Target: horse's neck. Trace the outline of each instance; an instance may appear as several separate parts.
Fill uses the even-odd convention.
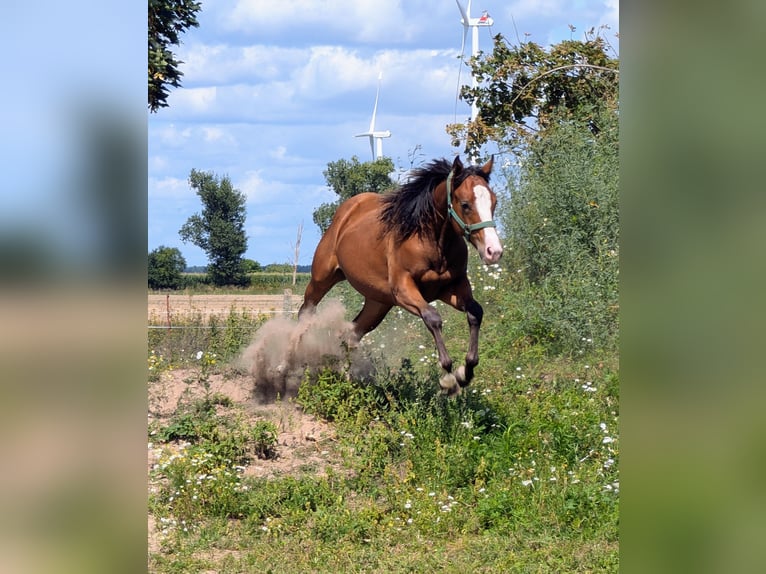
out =
[[[439,185],[434,191],[434,203],[436,214],[436,228],[437,244],[440,251],[445,257],[450,250],[450,248],[454,241],[462,241],[462,238],[456,234],[450,220],[448,212],[446,188],[446,182]]]

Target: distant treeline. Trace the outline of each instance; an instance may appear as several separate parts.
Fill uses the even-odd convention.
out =
[[[240,292],[262,294],[280,294],[286,289],[292,289],[296,292],[303,292],[310,279],[310,272],[299,272],[296,277],[296,285],[292,284],[292,273],[278,272],[259,271],[247,274],[247,285],[227,287],[214,286],[209,276],[203,272],[185,272],[181,274],[180,283],[178,290],[184,290],[196,293],[208,293],[227,292],[227,289],[231,289],[235,292]]]
[[[269,264],[258,270],[258,272],[273,273],[292,273],[293,267],[289,264]],[[183,272],[186,273],[207,273],[207,266],[187,266]],[[309,273],[311,269],[311,265],[297,265],[297,273]]]

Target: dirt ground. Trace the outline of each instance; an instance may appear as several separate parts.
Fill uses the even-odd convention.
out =
[[[339,301],[329,301],[316,313],[299,324],[294,318],[283,314],[283,305],[299,306],[302,296],[269,296],[247,295],[209,295],[182,296],[149,295],[149,318],[154,313],[157,321],[170,305],[171,321],[183,314],[227,314],[232,307],[259,313],[272,312],[276,315],[264,324],[251,344],[232,364],[209,376],[207,392],[200,380],[199,367],[164,371],[157,380],[148,382],[148,421],[150,428],[167,425],[182,402],[204,396],[204,392],[219,393],[229,398],[250,425],[265,420],[274,423],[277,429],[277,458],[268,460],[254,459],[246,466],[243,475],[253,477],[271,477],[308,474],[316,476],[326,475],[329,468],[338,474],[343,472],[336,447],[337,436],[330,425],[307,414],[289,400],[274,400],[275,396],[294,397],[306,366],[318,364],[328,356],[349,359],[352,372],[363,372],[368,366],[362,352],[350,352],[345,342],[352,326],[345,318],[345,309]],[[164,452],[181,449],[180,445],[153,443],[150,435],[148,450],[148,470],[153,469]],[[149,552],[159,551],[161,540],[153,517],[149,514]]]
[[[276,424],[278,431],[277,458],[268,460],[254,459],[245,467],[244,476],[264,477],[294,475],[306,473],[321,476],[331,467],[340,471],[338,460],[334,459],[332,446],[336,439],[333,429],[327,424],[306,413],[289,401],[260,403],[253,398],[253,376],[233,371],[209,376],[210,392],[227,395],[251,423],[266,420]],[[158,381],[149,382],[149,407],[148,422],[166,424],[177,408],[181,400],[203,395],[204,389],[195,381],[198,375],[196,369],[179,369],[164,372]],[[163,451],[177,449],[178,445],[153,443],[150,436],[148,447],[148,471],[158,462]],[[148,543],[150,553],[159,552],[161,545],[161,535],[153,516],[148,514]]]
[[[302,294],[292,294],[288,289],[285,294],[277,295],[229,294],[230,295],[212,294],[183,295],[179,294],[148,294],[148,318],[151,323],[157,323],[166,324],[169,316],[172,324],[173,319],[198,315],[206,318],[212,315],[226,316],[231,309],[242,310],[257,314],[281,314],[286,310],[291,313],[297,311],[302,301]]]

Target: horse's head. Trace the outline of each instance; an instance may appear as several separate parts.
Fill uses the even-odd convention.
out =
[[[493,220],[493,216],[496,204],[496,196],[489,186],[488,182],[493,163],[492,157],[482,168],[464,167],[459,157],[456,157],[446,183],[447,187],[447,209],[456,233],[464,235],[477,250],[485,264],[495,263],[500,259],[503,250]],[[462,182],[455,187],[454,182]],[[466,176],[465,171],[469,172]]]

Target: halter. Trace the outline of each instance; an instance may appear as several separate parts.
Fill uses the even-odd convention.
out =
[[[472,233],[481,229],[489,227],[496,227],[494,220],[490,220],[468,225],[464,223],[452,207],[451,200],[453,171],[450,171],[446,179],[447,199],[447,205],[448,215],[454,218],[458,225],[463,231],[465,238],[469,239]]]

